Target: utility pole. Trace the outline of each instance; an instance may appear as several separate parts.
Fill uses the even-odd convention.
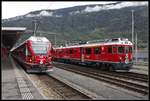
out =
[[[132,47],[133,53],[135,56],[134,51],[134,10],[131,10],[132,14],[132,42],[133,46]]]
[[[55,37],[54,39],[55,43],[55,47],[56,45],[56,34],[54,34],[54,38]]]
[[[34,36],[35,36],[37,24],[36,19],[34,22],[35,26],[34,27]]]
[[[137,32],[136,35],[136,43],[135,50],[136,58],[135,56],[136,60],[136,65],[137,63]]]

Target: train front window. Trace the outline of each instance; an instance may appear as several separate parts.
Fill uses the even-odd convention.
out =
[[[125,48],[125,53],[128,53],[129,51],[129,47],[127,45]]]
[[[132,47],[129,47],[129,52],[132,53]]]
[[[48,44],[44,43],[46,44],[33,44],[32,47],[35,54],[47,54],[48,52]]]
[[[124,53],[124,47],[123,46],[119,46],[118,49],[118,53]]]

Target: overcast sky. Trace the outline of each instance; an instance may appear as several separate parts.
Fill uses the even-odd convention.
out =
[[[53,2],[55,1],[51,2],[24,2],[26,1],[20,2],[22,1],[18,2],[6,2],[6,1],[4,2],[3,0],[2,5],[2,19],[4,19],[17,16],[26,14],[32,11],[34,11],[44,9],[58,9],[62,8],[71,7],[79,5],[94,4],[101,4],[112,3],[115,1],[111,2],[110,1],[108,2],[104,1],[104,2],[101,1],[97,2],[99,1],[89,2],[85,1],[85,2],[78,1],[74,2],[69,2],[65,1],[61,2]]]

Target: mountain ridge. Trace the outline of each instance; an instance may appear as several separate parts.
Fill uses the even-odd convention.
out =
[[[13,18],[3,21],[2,26],[8,27],[19,26],[23,27],[27,27],[27,29],[32,30],[33,26],[32,21],[36,19],[36,20],[40,21],[39,29],[37,30],[47,32],[45,33],[52,32],[59,33],[57,37],[58,43],[65,43],[66,41],[77,40],[88,40],[104,38],[121,37],[126,37],[130,39],[131,41],[131,14],[131,10],[135,10],[134,14],[135,20],[135,31],[138,35],[138,39],[139,47],[147,47],[148,37],[148,7],[147,5],[133,6],[125,7],[117,9],[106,9],[100,10],[99,7],[93,4],[93,5],[89,7],[93,7],[91,10],[98,9],[99,9],[99,11],[87,12],[80,12],[85,10],[89,5],[83,6],[78,6],[66,8],[55,10],[50,10],[51,13],[47,12],[44,12],[47,10],[40,10],[28,13],[22,16],[18,16],[18,18]],[[117,3],[113,5],[116,5],[120,4],[123,2],[119,2]],[[51,38],[51,35],[47,37]],[[111,5],[113,4],[108,4]],[[31,14],[30,16],[28,15]]]

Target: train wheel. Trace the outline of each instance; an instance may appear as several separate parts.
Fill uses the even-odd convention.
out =
[[[107,69],[106,68],[106,64],[103,64],[102,62],[101,66],[101,70],[106,71]]]
[[[115,71],[114,67],[110,65],[108,68],[110,69],[108,70],[112,72]]]
[[[127,69],[123,71],[128,72],[129,72],[129,69]]]
[[[102,67],[102,64],[100,63],[99,62],[98,67],[101,71]]]

